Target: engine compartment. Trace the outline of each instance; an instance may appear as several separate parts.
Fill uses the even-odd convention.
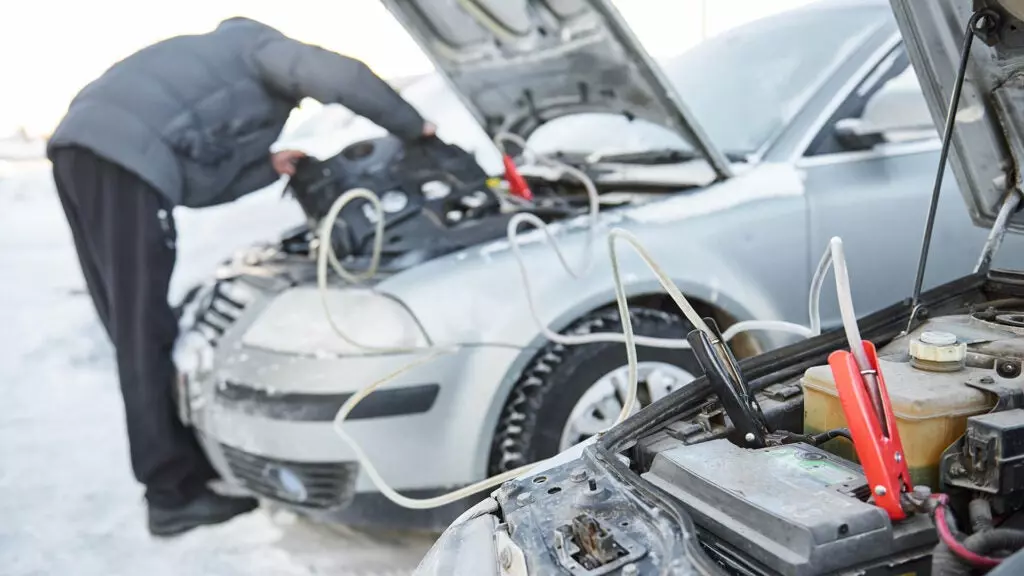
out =
[[[1004,394],[1001,410],[1017,405],[1012,386],[1021,373],[1021,360],[1024,356],[1024,331],[1016,319],[1022,315],[1012,304],[1010,309],[991,308],[973,313],[948,316],[929,320],[909,334],[898,337],[880,350],[880,356],[913,481],[917,485],[926,485],[935,490],[950,482],[948,462],[943,473],[944,451],[988,413],[997,409]],[[835,394],[835,385],[825,367],[814,367],[807,370],[801,381],[804,392],[804,432],[813,433],[844,424]],[[832,442],[834,452],[845,457],[854,456],[849,450]]]
[[[641,477],[672,495],[686,508],[720,550],[742,550],[751,562],[775,573],[790,575],[840,573],[874,561],[898,566],[892,574],[910,573],[910,565],[924,562],[937,542],[935,526],[926,509],[908,509],[907,519],[893,522],[873,501],[875,496],[859,466],[853,443],[846,437],[833,437],[817,446],[800,441],[751,450],[722,438],[707,441],[670,438],[646,456],[651,466]],[[1020,509],[1024,478],[1018,471],[1024,457],[1024,412],[1018,399],[1024,391],[1020,377],[1024,349],[1023,300],[1007,299],[983,304],[979,309],[929,319],[878,348],[879,368],[884,377],[914,489],[908,500],[923,504],[935,491],[947,494],[964,519],[963,530],[988,517],[989,528],[1012,518]],[[822,433],[848,427],[830,366],[819,364],[764,393],[777,398],[788,393],[803,400],[800,418],[776,419],[778,429],[802,432],[805,438],[823,438]],[[707,411],[688,422],[711,434]],[[732,422],[719,412],[719,430],[727,436]]]
[[[879,367],[888,389],[914,489],[903,495],[906,518],[893,520],[875,501],[877,487],[870,486],[845,428],[847,423],[824,359],[844,344],[840,330],[739,363],[755,403],[775,441],[754,448],[705,376],[608,432],[575,463],[503,486],[495,495],[514,540],[537,553],[531,571],[557,565],[573,574],[619,573],[626,563],[636,566],[636,573],[691,573],[690,567],[712,564],[727,574],[780,574],[791,576],[826,574],[969,574],[940,542],[936,521],[939,498],[946,500],[952,531],[967,539],[1020,534],[1024,459],[1024,379],[1020,376],[1024,350],[1024,288],[1018,274],[996,273],[1000,281],[975,277],[934,290],[929,296],[929,318],[919,318],[906,334],[911,310],[906,302],[863,319],[863,335],[878,345]],[[1006,553],[990,542],[985,554],[999,556]],[[531,498],[542,503],[541,510],[525,505]]]
[[[328,213],[331,206],[346,190],[365,187],[378,195],[384,215],[384,254],[395,254],[419,247],[425,242],[466,242],[466,231],[473,222],[500,213],[500,206],[496,192],[489,185],[487,175],[468,152],[435,138],[405,145],[398,137],[388,136],[351,143],[334,157],[322,161],[308,158],[300,163],[290,185],[294,196],[312,222],[320,222]],[[372,244],[377,222],[377,214],[369,200],[359,199],[344,207],[334,224],[332,242],[336,254],[342,258],[367,254]]]
[[[345,192],[357,188],[367,188],[379,197],[384,217],[384,231],[381,269],[400,268],[460,249],[502,237],[511,216],[520,211],[532,212],[547,222],[583,213],[588,203],[582,184],[571,179],[526,177],[533,195],[532,201],[517,202],[507,193],[505,180],[489,175],[481,168],[472,153],[433,137],[409,143],[389,135],[350,144],[335,156],[324,160],[308,158],[300,162],[288,188],[307,216],[308,225],[285,239],[282,246],[291,254],[309,254],[316,242],[316,232],[332,206]],[[333,225],[331,243],[337,257],[357,269],[370,258],[377,224],[377,212],[367,199],[355,199],[341,210]]]
[[[625,154],[611,154],[597,159],[583,152],[556,152],[539,157],[528,153],[513,160],[532,197],[524,198],[512,193],[507,174],[487,175],[472,153],[433,136],[408,143],[390,135],[351,143],[329,159],[306,158],[300,161],[286,191],[299,202],[308,223],[286,234],[274,249],[247,254],[248,264],[268,264],[277,256],[307,261],[317,252],[319,229],[334,203],[347,191],[363,187],[378,196],[385,219],[379,272],[383,274],[400,271],[445,254],[505,237],[509,221],[518,213],[531,213],[547,224],[586,214],[591,207],[584,176],[597,192],[600,211],[641,204],[687,190],[698,189],[708,183],[702,161],[691,161],[685,152],[657,150]],[[336,257],[353,272],[366,269],[372,257],[377,213],[369,200],[358,197],[343,207],[332,225],[331,244]],[[671,164],[677,168],[669,178],[659,167]],[[308,280],[299,270],[288,272]]]

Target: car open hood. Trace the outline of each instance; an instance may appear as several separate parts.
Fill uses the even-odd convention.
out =
[[[961,49],[968,21],[976,9],[991,11],[983,24],[997,22],[994,26],[974,38],[953,136],[950,160],[973,220],[980,225],[991,226],[1001,205],[1011,190],[1021,190],[1020,177],[1024,159],[1024,21],[1024,0],[891,0],[895,15],[933,117],[939,127],[943,127],[959,64]],[[1024,230],[1024,217],[1018,212],[1010,221],[1010,228],[1019,232]]]
[[[691,114],[609,0],[381,0],[419,44],[491,137],[502,130],[524,135],[554,117],[583,112],[612,112],[637,117],[666,126],[687,138],[697,150],[705,156],[721,179],[730,175],[729,164],[721,152],[714,148]]]

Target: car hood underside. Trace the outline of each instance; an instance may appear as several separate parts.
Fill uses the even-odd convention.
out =
[[[952,137],[951,163],[972,218],[978,225],[991,226],[1005,200],[1012,192],[1014,202],[1020,192],[1021,162],[1024,158],[1024,9],[1022,0],[892,0],[892,5],[910,56],[934,119],[939,126],[944,125],[954,88],[969,20],[973,23],[974,34]],[[1010,219],[1010,229],[1024,231],[1024,219],[1018,214]]]
[[[505,131],[525,136],[544,122],[563,115],[585,112],[609,112],[643,119],[663,125],[683,136],[711,163],[720,178],[730,175],[729,165],[722,153],[713,147],[693,116],[609,0],[381,0],[419,44],[490,136]]]

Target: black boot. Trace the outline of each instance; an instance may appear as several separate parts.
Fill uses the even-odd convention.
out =
[[[258,502],[255,498],[222,496],[209,490],[205,490],[189,503],[177,508],[162,508],[148,504],[148,529],[153,536],[170,536],[182,533],[200,526],[223,523],[237,516],[248,512],[258,507]]]

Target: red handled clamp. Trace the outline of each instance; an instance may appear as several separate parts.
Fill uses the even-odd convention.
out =
[[[505,170],[505,178],[509,185],[509,192],[518,197],[528,200],[533,200],[533,195],[526,181],[517,169],[513,160],[508,154],[503,154],[503,162]]]
[[[913,487],[883,376],[879,368],[877,353],[873,343],[864,340],[863,346],[870,368],[862,373],[852,353],[845,351],[832,352],[828,360],[857,455],[863,469],[876,505],[884,509],[893,520],[902,520],[908,515],[902,504],[903,495],[910,493]]]

